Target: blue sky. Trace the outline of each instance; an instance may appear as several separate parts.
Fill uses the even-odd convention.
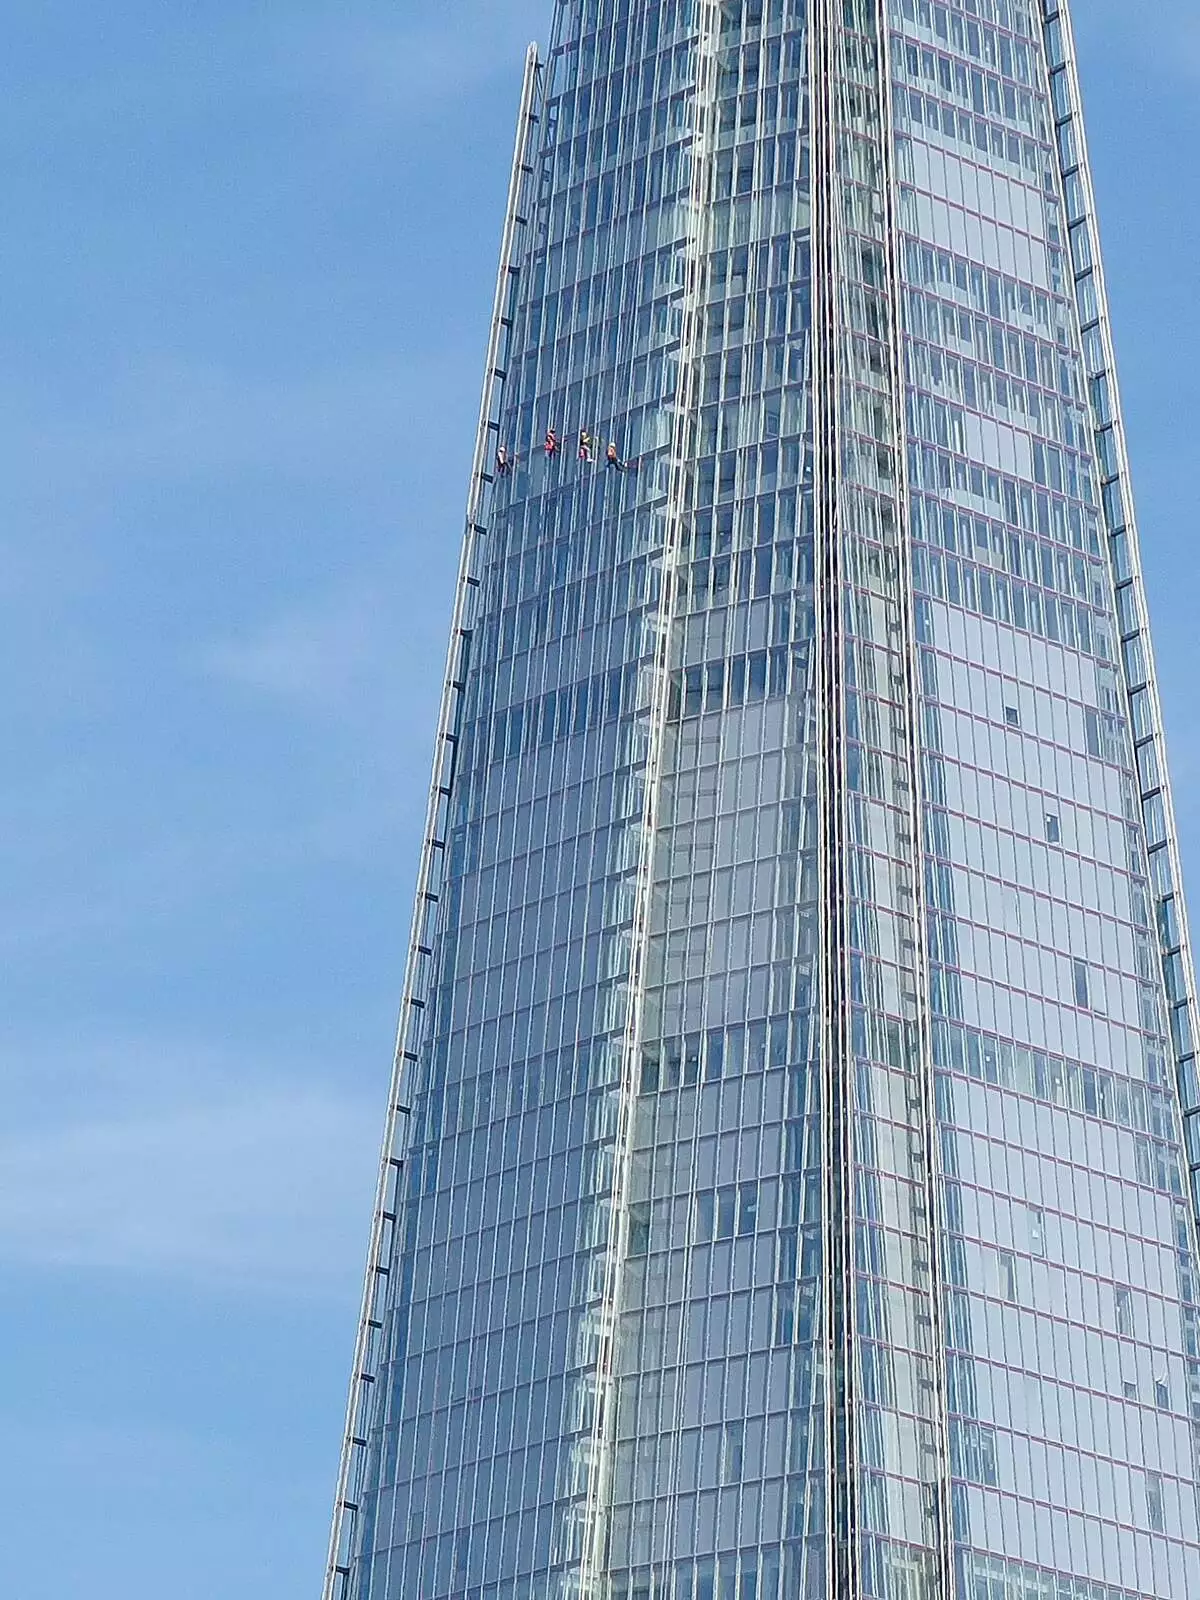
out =
[[[0,1125],[0,1479],[7,1591],[19,1600],[289,1600],[318,1590],[461,513],[522,51],[549,24],[550,0],[303,0],[168,6],[146,0],[12,0],[0,73],[6,228],[0,254],[0,734],[6,758],[0,792],[0,1050],[8,1115]],[[1200,724],[1194,692],[1200,344],[1197,298],[1200,21],[1181,0],[1161,0],[1152,26],[1126,4],[1077,0],[1094,147],[1164,684],[1189,860],[1200,862]]]

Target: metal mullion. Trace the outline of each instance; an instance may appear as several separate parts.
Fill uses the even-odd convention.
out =
[[[610,259],[605,269],[605,287],[601,302],[602,307],[607,306],[611,299],[613,271]],[[566,909],[566,922],[565,935],[569,940],[571,929],[571,920],[573,915],[578,915],[579,908],[573,899]],[[552,393],[559,366],[556,353],[551,361],[549,381],[549,387]],[[570,446],[570,427],[565,418],[562,422],[562,442],[564,453]],[[544,655],[542,666],[542,675],[540,681],[541,692],[545,692],[547,679],[546,674],[547,661]],[[593,834],[595,830],[595,819],[594,814],[588,831]],[[581,515],[586,516],[581,496],[579,504]],[[614,34],[611,50],[615,56],[616,47]],[[577,662],[575,677],[579,678],[581,670]],[[611,649],[606,657],[606,661],[611,665]],[[531,451],[536,449],[536,440],[531,445]],[[616,171],[619,167],[619,163],[611,170]],[[613,57],[610,54],[610,68]],[[548,757],[553,762],[553,754]],[[578,1044],[578,1034],[576,1034],[576,1044]],[[561,468],[565,463],[559,463]]]
[[[899,643],[889,637],[885,650],[903,671],[898,679],[894,664],[890,702],[906,711],[903,731],[909,793],[907,806],[888,805],[897,818],[907,816],[910,840],[919,840],[921,823],[917,705],[911,589],[905,528],[907,513],[904,493],[905,433],[900,366],[900,288],[893,189],[887,35],[860,44],[864,57],[868,46],[874,62],[874,83],[860,60],[859,65],[862,91],[875,97],[875,132],[854,130],[848,134],[878,173],[848,171],[845,180],[855,186],[854,201],[862,217],[853,230],[866,243],[883,246],[889,274],[885,285],[890,384],[856,380],[855,389],[869,403],[874,396],[889,402],[894,468],[893,487],[863,485],[855,489],[856,505],[892,504],[897,521],[898,574],[873,597],[879,605],[900,610]],[[923,927],[920,910],[921,872],[914,866],[914,904],[908,911],[898,903],[891,914],[908,922],[914,932],[912,964],[896,971],[911,974],[913,1016],[904,1025],[916,1050],[922,1126],[914,1130],[909,1120],[905,1124],[911,1138],[916,1133],[925,1178],[913,1177],[912,1186],[926,1192],[926,1224],[921,1236],[930,1254],[932,1285],[920,1298],[928,1305],[935,1331],[940,1313],[937,1261],[937,1188],[933,1160],[934,1111],[928,1013],[927,981],[923,976]],[[952,1580],[946,1537],[949,1520],[944,1509],[934,1536],[920,1541],[934,1546],[940,1561],[941,1590],[948,1595]],[[886,208],[882,240],[870,231],[872,203],[877,197]],[[933,1419],[945,1434],[944,1379]],[[941,1356],[933,1352],[934,1381],[941,1377]],[[872,449],[879,445],[873,436],[863,436]],[[943,1477],[944,1499],[949,1487]],[[844,336],[853,337],[848,323]]]
[[[843,589],[838,498],[841,438],[838,136],[834,89],[840,70],[835,0],[814,0],[810,21],[809,80],[812,176],[814,501],[818,747],[818,817],[822,914],[820,1016],[825,1233],[823,1314],[827,1483],[825,1545],[826,1591],[842,1600],[854,1600],[859,1593],[856,1470],[853,1440],[852,1259],[852,1151],[849,1138],[848,898],[844,780]]]
[[[1114,562],[1114,539],[1123,533],[1128,554],[1128,575],[1112,565],[1114,591],[1128,583],[1144,655],[1146,680],[1139,690],[1148,697],[1150,726],[1158,757],[1161,801],[1171,893],[1175,901],[1186,990],[1184,1005],[1191,1032],[1191,1052],[1180,1053],[1171,1017],[1178,1008],[1168,997],[1164,967],[1163,990],[1168,1012],[1167,1027],[1168,1045],[1175,1057],[1177,1134],[1186,1157],[1188,1147],[1183,1128],[1184,1089],[1180,1068],[1200,1047],[1200,1017],[1177,826],[1166,754],[1164,723],[1153,650],[1129,460],[1103,264],[1098,244],[1097,214],[1077,66],[1077,55],[1068,0],[1044,0],[1044,45],[1048,76],[1061,70],[1066,85],[1067,117],[1055,118],[1051,99],[1054,133],[1070,122],[1074,137],[1074,168],[1064,168],[1059,138],[1053,140],[1061,180],[1073,170],[1082,193],[1082,203],[1092,245],[1090,268],[1096,294],[1096,328],[1104,367],[1098,374],[1085,370],[1088,403],[1097,435],[1107,429],[1112,433],[1117,471],[1108,481],[1120,486],[1124,515],[1123,531],[1106,527],[1109,562]],[[1108,417],[1100,415],[1091,396],[1091,378],[1102,377],[1108,385]],[[1057,22],[1061,36],[1062,62],[1050,60],[1050,26]],[[1117,662],[1129,699],[1133,693],[1122,648]],[[1189,1210],[1196,1229],[1197,1191],[1193,1181]],[[1156,908],[1163,898],[1149,873],[1151,893]],[[1144,809],[1148,795],[1140,791],[1140,774],[1134,771]],[[1200,1254],[1200,1239],[1193,1231],[1193,1250]],[[1157,917],[1154,930],[1165,961]]]
[[[426,998],[416,992],[428,981],[427,956],[441,898],[432,888],[445,844],[438,831],[447,795],[455,780],[463,698],[462,655],[474,609],[475,569],[493,477],[485,469],[492,442],[497,385],[502,385],[501,349],[507,360],[510,301],[516,281],[520,209],[530,171],[528,155],[537,118],[540,63],[535,45],[527,52],[480,409],[446,673],[437,732],[434,769],[427,814],[374,1213],[323,1590],[323,1600],[349,1600],[353,1585],[370,1435],[377,1422],[375,1388],[385,1313],[394,1302],[391,1277],[400,1255],[401,1185],[410,1136],[410,1108],[407,1102],[424,1027]]]
[[[628,1244],[628,1197],[631,1185],[635,1102],[637,1098],[646,959],[649,950],[655,845],[670,682],[669,656],[687,480],[685,445],[694,404],[699,330],[702,241],[697,232],[703,212],[700,184],[706,165],[698,158],[706,143],[707,80],[713,57],[712,28],[718,13],[712,0],[702,0],[698,23],[692,197],[688,242],[690,246],[676,399],[675,436],[667,512],[666,539],[646,765],[645,799],[631,953],[620,1104],[614,1154],[613,1196],[597,1365],[598,1402],[580,1578],[580,1596],[599,1596],[603,1587],[610,1527],[617,1412],[616,1352],[621,1283]]]
[[[670,655],[674,619],[673,615],[664,615],[660,641],[663,658],[659,667],[663,700],[661,740],[665,740],[666,714],[670,681]],[[644,841],[644,848],[650,853],[646,879],[643,888],[648,904],[652,904],[657,853],[656,848],[658,830],[657,822]],[[662,1541],[665,1561],[669,1562],[678,1509],[678,1495],[671,1491],[667,1496],[667,1525]],[[640,1088],[641,1025],[638,1018],[638,1037],[627,1065],[627,1081],[632,1087],[634,1097]],[[652,803],[657,809],[657,794],[651,799],[651,788],[661,787],[663,755],[660,749],[657,775],[651,769],[651,762],[647,763],[646,782],[647,807]],[[696,78],[697,113],[696,132],[697,144],[699,139],[700,119],[706,115],[706,103],[702,81],[702,62],[698,59]],[[646,259],[647,229],[646,213],[643,209],[637,252],[627,251],[626,263],[634,259],[639,265]],[[616,370],[625,370],[630,378],[638,358],[637,341],[631,336],[625,357]],[[691,179],[691,190],[693,195],[700,189],[703,168],[698,149],[694,149]],[[673,1438],[670,1469],[672,1486],[677,1482],[679,1455],[681,1440],[677,1430]],[[669,53],[659,50],[655,53],[654,90],[661,90],[663,65],[669,58]],[[686,1320],[681,1316],[675,1355],[681,1360],[686,1338]],[[699,287],[703,282],[703,263],[705,258],[703,249],[698,243],[695,263]],[[664,559],[664,595],[660,604],[665,608],[674,603],[666,598],[668,550]],[[685,334],[680,343],[680,384],[684,381],[683,374],[686,361],[684,346]],[[643,961],[638,1007],[645,1003],[645,967]],[[647,916],[644,933],[647,952],[652,931],[652,918]],[[649,4],[641,13],[643,26],[652,12],[656,0],[649,0]],[[663,247],[661,235],[656,229],[655,257]],[[611,1400],[614,1426],[616,1417],[616,1391],[614,1387]],[[668,128],[664,148],[678,141],[672,140]],[[682,511],[675,521],[676,533],[682,523]],[[631,1006],[633,978],[633,953],[631,948]],[[619,1303],[614,1316],[614,1334],[620,1310]],[[626,237],[631,237],[633,227],[626,223]],[[702,31],[697,47],[698,58],[704,36]],[[692,393],[692,405],[698,404],[698,393]],[[696,318],[701,319],[702,303],[696,309]],[[660,95],[652,92],[652,99],[655,103]],[[667,536],[670,541],[671,526],[669,520]],[[630,1119],[630,1136],[633,1131],[633,1118]],[[670,348],[669,336],[663,348]],[[611,1512],[611,1483],[610,1479],[609,1496]],[[632,484],[636,495],[637,479]],[[646,408],[644,402],[639,409],[644,412]],[[658,496],[649,495],[651,501]],[[644,816],[642,826],[647,826]],[[670,1255],[668,1251],[668,1275]],[[629,425],[627,416],[626,431]],[[625,442],[628,449],[628,436]]]
[[[838,85],[844,122],[839,128],[839,195],[846,210],[843,223],[845,241],[852,253],[882,242],[870,231],[873,205],[886,181],[878,44],[858,30],[867,24],[860,16],[844,24],[842,48],[851,54]],[[877,454],[879,440],[861,431],[862,413],[877,397],[889,399],[893,432],[897,429],[894,394],[874,385],[855,369],[853,354],[856,306],[878,296],[879,288],[848,267],[839,286],[842,316],[837,338],[846,361],[843,391],[837,397],[846,442],[856,441],[856,455]],[[867,538],[858,523],[868,508],[894,499],[873,473],[863,477],[857,465],[850,479],[839,490],[839,511],[844,517],[845,600],[866,595],[871,609],[892,610],[897,603],[883,576],[876,591],[859,568],[858,553]],[[846,1089],[845,1106],[848,1180],[845,1229],[848,1242],[854,1238],[859,1212],[859,1180],[872,1169],[862,1145],[863,1123],[857,1110],[855,1089]],[[857,1312],[857,1273],[852,1250],[848,1250],[846,1323],[849,1328],[847,1370],[856,1381],[861,1363],[861,1341]],[[863,1401],[853,1398],[846,1421],[856,1493],[862,1496],[860,1434]],[[858,1561],[866,1563],[866,1517],[852,1535]],[[843,659],[851,653],[858,628],[851,618],[845,624]],[[864,124],[858,126],[854,99],[867,101]],[[886,655],[898,656],[889,625]],[[844,960],[852,960],[852,942],[847,936]],[[847,1050],[847,1066],[857,1075],[851,1050]],[[872,132],[870,101],[875,100],[875,128]],[[846,897],[849,908],[855,901],[852,883]],[[865,698],[856,681],[854,692]],[[844,758],[840,780],[845,785]],[[869,1003],[868,1013],[880,1014]]]
[[[534,403],[543,392],[552,400],[559,366],[558,353],[562,343],[561,331],[557,331],[554,343],[550,346],[548,363],[543,361],[543,350],[539,349],[530,394],[517,397]],[[531,766],[540,760],[545,761],[547,790],[552,793],[555,787],[556,741],[552,738],[542,751],[536,743],[538,729],[533,728],[531,745],[519,758]],[[538,703],[548,691],[547,669],[553,641],[548,638],[542,642],[540,671],[535,682],[532,676],[527,677],[525,686],[527,702]],[[548,257],[543,260],[538,293],[543,302],[549,292],[561,293],[565,274],[560,271],[552,288]],[[564,453],[568,447],[569,431],[565,419],[557,419],[551,414],[547,421],[548,428],[557,425],[560,441],[560,451]],[[562,896],[556,893],[553,915],[554,923],[549,947],[551,962],[558,933],[558,903]],[[544,900],[546,881],[545,864],[543,860],[536,891],[538,901]],[[539,443],[535,434],[528,442],[530,475]],[[559,46],[558,36],[563,14],[560,7],[556,13],[552,51]],[[548,217],[554,197],[552,174],[545,193]],[[534,294],[528,293],[525,310],[528,317]],[[525,908],[530,904],[529,883],[526,879]],[[544,1063],[547,1052],[544,1047],[539,1057]],[[569,912],[565,937],[570,935]],[[548,471],[551,458],[546,458],[544,465]],[[556,465],[560,471],[564,462],[559,461]],[[523,1106],[522,1118],[529,1114]],[[562,1055],[561,1044],[556,1053]],[[544,478],[543,500],[546,495]],[[577,135],[571,134],[571,144]]]
[[[523,697],[527,707],[539,703],[547,691],[547,670],[551,641],[546,638],[539,647],[531,643],[524,653],[525,663]],[[515,757],[528,773],[538,761],[545,761],[547,789],[552,793],[556,786],[555,773],[558,759],[557,740],[553,739],[541,750],[537,741],[539,730],[526,713],[525,746]],[[537,361],[531,378],[508,404],[509,417],[514,421],[520,404],[525,401],[535,402],[543,388],[543,370],[542,351],[539,347]],[[543,301],[552,288],[548,251],[540,264],[539,282],[527,288],[524,309],[526,329],[533,301],[539,294]],[[525,1102],[520,1113],[522,1128],[518,1140],[518,1167],[520,1163],[521,1148],[526,1142],[530,1116],[549,1109],[539,1094],[537,1105],[533,1109]],[[557,12],[549,59],[551,75],[560,45],[559,30],[563,16],[561,7]],[[561,337],[560,333],[550,350],[548,392],[553,393],[553,375],[558,365],[557,353]],[[527,477],[532,489],[533,463],[539,444],[535,433],[528,441]],[[511,906],[505,920],[504,944],[500,961],[501,968],[508,962],[510,948]],[[544,537],[527,542],[523,535],[521,546],[522,559],[527,558],[530,551],[547,549]],[[546,1042],[544,1038],[535,1059],[539,1064],[539,1076],[544,1073],[547,1055]],[[548,219],[555,197],[552,176],[545,193]],[[545,886],[544,862],[535,891],[537,901],[542,900]],[[527,912],[531,902],[531,886],[527,875],[523,907]],[[530,1270],[527,1259],[515,1273],[511,1264],[508,1276],[524,1275]],[[529,664],[536,650],[541,654],[536,677]],[[555,277],[557,290],[560,294],[565,274],[561,267]],[[559,422],[563,449],[567,444],[565,423]],[[534,1319],[541,1314],[541,1294],[533,1313]],[[571,183],[562,191],[567,195],[575,185]],[[572,133],[570,143],[574,144],[578,133]],[[586,188],[586,171],[580,186]],[[525,497],[526,505],[532,497],[528,492]],[[555,419],[550,418],[547,425],[553,427]],[[549,948],[553,960],[553,939]],[[533,803],[532,795],[528,795],[529,803]],[[521,1507],[527,1513],[530,1507]]]
[[[558,353],[565,337],[567,345],[565,367],[568,372],[571,368],[570,346],[574,338],[573,334],[564,335],[560,324],[550,355],[550,375],[547,385],[547,393],[553,398],[555,377],[560,367]],[[526,682],[527,699],[539,699],[548,691],[547,674],[549,651],[543,647],[540,673],[536,685],[531,679]],[[555,24],[550,49],[550,60],[562,59],[560,52],[566,52],[562,42],[562,29],[566,19],[566,8],[561,5],[556,8]],[[557,763],[556,740],[552,739],[545,748],[549,787],[553,790],[555,768]],[[541,291],[543,300],[552,289],[548,253],[542,271]],[[554,278],[553,291],[560,296],[567,279],[564,257]],[[564,456],[569,448],[569,428],[565,417],[559,420],[560,449]],[[536,399],[539,390],[542,365],[540,358],[533,380],[533,398]],[[533,456],[538,447],[536,437],[529,442],[531,470]],[[555,196],[552,183],[546,193],[548,210]],[[577,123],[570,139],[571,148],[576,143],[579,133]],[[527,754],[537,761],[539,753],[535,744]],[[579,79],[577,60],[574,67],[574,76]],[[563,192],[568,193],[575,185],[571,182]],[[555,419],[551,416],[547,426],[555,426]],[[586,184],[586,158],[582,183]],[[559,462],[559,470],[565,463]],[[536,696],[531,692],[536,688]]]
[[[558,351],[562,345],[562,331],[558,331],[554,344],[550,349],[549,373],[543,385],[541,380],[544,369],[540,358],[530,382],[530,393],[518,394],[515,400],[536,400],[543,387],[550,396],[554,395],[554,383],[558,368]],[[526,702],[537,701],[547,690],[547,666],[550,654],[550,639],[541,645],[541,669],[536,679],[526,674],[525,691]],[[557,751],[553,740],[544,750],[539,750],[535,742],[516,758],[525,762],[533,762],[543,757],[547,767],[547,784],[554,790]],[[559,294],[566,279],[566,273],[562,266],[554,276],[554,286],[547,259],[541,265],[541,284],[539,288],[542,298],[555,287]],[[570,448],[570,430],[565,418],[561,419],[549,418],[549,426],[553,426],[557,420],[563,454]],[[527,443],[530,456],[527,470],[533,469],[533,459],[539,447],[538,438],[534,437]],[[538,899],[543,899],[546,886],[546,873],[543,866],[538,885]],[[557,48],[558,27],[562,21],[562,11],[558,11],[552,52]],[[527,323],[533,294],[526,294],[525,314]],[[554,190],[551,185],[547,191],[547,203],[554,201]],[[546,1047],[539,1051],[539,1061],[546,1061]],[[554,918],[557,923],[558,911],[557,901],[561,896],[555,896]],[[506,945],[503,957],[507,957],[509,933],[506,925]],[[566,936],[570,937],[570,913],[566,925]],[[526,882],[526,907],[531,903]],[[522,1111],[522,1118],[528,1117],[528,1106]],[[571,136],[571,145],[579,135],[574,132]],[[541,1295],[539,1301],[537,1316],[541,1313]],[[564,463],[559,461],[557,465],[561,471]],[[526,546],[522,543],[522,553],[526,553]],[[550,944],[550,950],[554,950],[554,940]],[[528,1263],[521,1271],[528,1271]],[[585,175],[582,181],[586,185],[587,179]],[[526,651],[527,657],[532,651]]]
[[[934,1546],[940,1560],[939,1587],[943,1600],[952,1600],[955,1584],[952,1538],[953,1523],[950,1472],[948,1389],[942,1187],[931,1008],[931,976],[926,934],[928,908],[924,866],[927,850],[922,752],[922,703],[915,607],[913,535],[910,514],[904,357],[904,288],[894,144],[896,123],[893,94],[893,39],[887,7],[879,13],[880,134],[884,172],[885,250],[890,306],[890,354],[896,495],[898,573],[910,792],[908,830],[912,845],[913,907],[913,978],[917,997],[915,1039],[925,1116],[925,1180],[930,1267],[931,1363],[936,1384],[935,1425],[940,1457],[938,1523]]]

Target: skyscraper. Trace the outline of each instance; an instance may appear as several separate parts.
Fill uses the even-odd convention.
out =
[[[1200,1162],[1193,979],[1069,17],[1058,0],[561,0],[547,54],[527,63],[326,1593],[329,1600],[1179,1600],[1200,1594],[1200,1274],[1189,1149]]]

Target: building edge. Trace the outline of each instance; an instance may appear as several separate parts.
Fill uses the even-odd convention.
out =
[[[464,695],[479,586],[479,557],[490,527],[495,454],[522,256],[521,242],[528,224],[527,193],[533,170],[529,157],[540,115],[543,64],[537,43],[530,43],[526,54],[463,536],[408,949],[397,1036],[329,1542],[322,1600],[350,1600],[357,1590],[353,1569],[363,1544],[363,1494],[375,1426],[375,1387],[387,1343],[385,1320],[389,1282],[395,1266],[404,1200],[403,1183],[410,1136],[412,1081],[424,1029],[458,761]]]
[[[1059,171],[1069,235],[1067,246],[1088,385],[1087,399],[1095,436],[1102,513],[1115,593],[1120,642],[1115,653],[1128,704],[1154,907],[1154,923],[1170,1010],[1167,1032],[1174,1058],[1181,1140],[1189,1164],[1193,1255],[1197,1255],[1197,1207],[1200,1200],[1200,1083],[1195,1062],[1200,1016],[1179,841],[1166,748],[1164,721],[1153,649],[1133,489],[1085,123],[1076,45],[1068,0],[1039,0],[1049,73]]]

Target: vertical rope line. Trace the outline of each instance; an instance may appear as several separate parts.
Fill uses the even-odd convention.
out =
[[[699,0],[688,252],[675,421],[666,516],[662,579],[648,733],[645,798],[633,923],[619,1118],[614,1154],[613,1201],[601,1317],[597,1377],[598,1397],[580,1579],[581,1596],[599,1596],[606,1563],[617,1421],[616,1366],[620,1290],[629,1243],[628,1211],[639,1060],[644,1009],[644,987],[650,936],[654,859],[670,680],[669,659],[675,612],[681,534],[688,503],[702,298],[703,234],[707,143],[710,129],[717,9],[712,0]]]
[[[825,1217],[824,1310],[823,1318],[827,1455],[826,1594],[839,1600],[854,1600],[859,1592],[858,1525],[854,1442],[853,1323],[853,1169],[851,1052],[849,1027],[847,834],[845,810],[844,585],[839,504],[841,432],[840,285],[837,88],[839,30],[834,0],[815,0],[811,17],[809,85],[812,157],[814,504],[817,666],[819,864],[821,921],[820,1030]]]
[[[923,1099],[927,1220],[930,1268],[931,1362],[935,1385],[935,1428],[938,1451],[938,1518],[935,1532],[939,1590],[944,1600],[954,1600],[953,1543],[945,1302],[946,1271],[935,1069],[933,1058],[925,878],[926,840],[920,716],[921,700],[914,590],[912,535],[908,472],[906,383],[904,358],[903,287],[898,206],[892,39],[886,0],[875,0],[878,35],[879,130],[885,224],[885,253],[889,327],[888,348],[896,490],[898,586],[904,675],[906,751],[910,788],[909,831],[912,842],[914,970],[915,1011],[913,1047]]]
[[[487,470],[495,423],[493,414],[504,383],[501,354],[507,347],[507,314],[519,268],[515,259],[539,87],[540,65],[536,45],[527,53],[503,231],[459,570],[408,954],[387,1114],[325,1574],[322,1600],[349,1600],[361,1529],[360,1496],[363,1492],[369,1436],[378,1421],[377,1369],[386,1313],[393,1302],[390,1288],[399,1234],[402,1174],[408,1145],[410,1113],[407,1099],[425,1018],[427,982],[442,874],[449,801],[457,773],[458,723],[463,690],[462,669],[474,604],[475,566],[491,496],[492,476]]]

